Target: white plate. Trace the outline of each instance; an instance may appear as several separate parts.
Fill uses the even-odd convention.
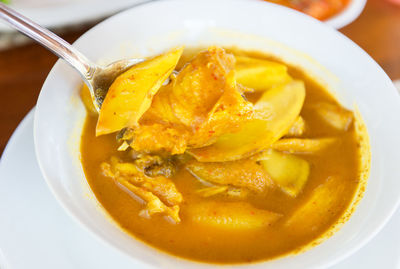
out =
[[[126,9],[142,3],[150,1],[151,0],[12,0],[10,6],[29,18],[41,25],[47,28],[55,28],[73,25],[78,25],[82,23],[103,18],[113,14],[124,9]],[[2,22],[0,20],[0,32],[9,32],[14,30]]]
[[[40,172],[35,158],[32,134],[33,118],[33,112],[31,112],[20,125],[10,140],[0,162],[0,268],[5,269],[69,269],[73,268],[92,269],[107,269],[111,268],[126,269],[148,269],[148,266],[129,258],[100,241],[71,219],[59,205],[51,194]],[[381,268],[390,269],[400,269],[400,210],[398,210],[394,217],[372,241],[354,255],[330,269],[352,269],[356,268],[371,269]]]

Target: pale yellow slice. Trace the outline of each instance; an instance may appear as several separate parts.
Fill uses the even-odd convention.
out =
[[[140,118],[146,110],[150,107],[153,97],[157,92],[164,82],[170,75],[174,69],[183,51],[183,47],[178,47],[166,53],[133,66],[127,71],[117,77],[110,87],[101,108],[98,121],[96,128],[96,134],[97,136],[115,132],[130,126],[135,126]]]
[[[249,230],[262,228],[271,225],[279,219],[281,215],[270,211],[258,209],[247,203],[241,202],[201,202],[188,205],[185,210],[185,217],[195,223],[206,226],[228,230]]]
[[[287,72],[287,67],[284,65],[276,62],[265,60],[242,56],[236,56],[236,66],[235,64],[237,82],[256,91],[264,91],[269,89],[274,86],[285,83],[289,82],[291,79]]]
[[[245,122],[237,132],[224,134],[219,137],[214,144],[206,147],[188,150],[188,153],[195,157],[198,161],[205,162],[222,162],[242,159],[269,147],[273,143],[286,134],[297,118],[302,108],[305,96],[305,88],[303,82],[299,81],[291,81],[289,83],[275,87],[264,93],[254,107],[257,116],[253,119]]]
[[[260,155],[257,159],[262,166],[271,178],[281,189],[292,197],[296,197],[300,193],[307,181],[310,171],[310,166],[308,162],[296,156],[283,153],[270,149],[260,154]]]

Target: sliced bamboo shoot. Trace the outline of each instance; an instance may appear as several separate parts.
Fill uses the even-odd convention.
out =
[[[304,134],[306,128],[306,124],[304,118],[300,116],[299,116],[290,128],[286,135],[284,136],[294,137],[298,137]]]
[[[299,114],[303,104],[305,96],[305,88],[303,82],[299,81],[291,81],[293,82],[278,86],[264,93],[258,102],[255,104],[256,118],[248,121],[243,124],[239,131],[221,135],[214,144],[201,148],[188,150],[188,153],[195,157],[198,161],[205,162],[220,162],[237,160],[245,158],[266,148],[283,136],[289,129],[295,121]]]
[[[329,138],[315,138],[311,139],[301,138],[287,138],[281,139],[272,144],[272,148],[276,150],[291,153],[296,153],[315,154],[340,141],[337,137],[331,137]]]
[[[292,197],[296,197],[300,193],[304,186],[307,181],[309,174],[310,170],[310,166],[308,162],[300,158],[293,155],[286,154],[270,149],[260,154],[257,158],[265,170],[270,176],[275,183],[284,191]]]
[[[154,58],[135,65],[119,76],[115,80],[110,87],[101,108],[96,129],[97,136],[115,132],[120,130],[126,127],[135,126],[140,118],[146,110],[150,107],[153,97],[157,92],[164,82],[170,75],[174,69],[183,51],[183,47],[179,47]]]
[[[192,222],[211,227],[229,230],[247,230],[263,228],[271,225],[279,219],[281,215],[270,211],[258,209],[247,203],[241,202],[201,202],[188,205],[186,209],[186,215]]]
[[[235,64],[236,72],[237,82],[256,91],[264,91],[270,89],[271,87],[289,82],[291,79],[287,72],[287,67],[284,65],[276,62],[242,56],[236,56],[236,66]]]
[[[325,122],[333,127],[338,130],[343,131],[347,131],[350,126],[351,126],[353,119],[353,114],[352,112],[334,104],[324,102],[320,102],[314,106],[316,112]]]
[[[300,234],[306,234],[312,232],[320,228],[324,227],[331,218],[332,217],[327,218],[326,215],[329,214],[330,216],[340,214],[346,205],[345,201],[347,197],[342,195],[345,191],[345,186],[339,178],[332,176],[327,179],[323,184],[314,189],[312,194],[308,200],[295,211],[291,217],[289,217],[285,224],[286,226],[290,226],[293,231]]]

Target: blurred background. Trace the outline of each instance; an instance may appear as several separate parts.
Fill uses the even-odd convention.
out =
[[[313,16],[336,28],[341,32],[360,46],[378,62],[392,80],[400,79],[400,0],[368,0],[365,4],[365,0],[268,0],[272,2],[288,6]],[[5,146],[12,133],[24,116],[34,107],[41,87],[49,71],[58,58],[40,46],[8,28],[0,20],[0,153],[3,152]],[[41,24],[49,28],[71,43],[94,25],[109,16],[119,11],[149,1],[143,0],[0,0]],[[92,8],[94,3],[97,8]]]

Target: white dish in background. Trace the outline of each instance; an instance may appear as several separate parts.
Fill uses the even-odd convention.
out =
[[[141,3],[147,2],[152,0],[70,0],[12,0],[11,6],[29,18],[47,28],[54,28],[72,25],[76,25],[93,20],[104,18],[117,12]],[[350,0],[348,6],[341,12],[324,22],[333,27],[339,29],[349,24],[359,16],[365,6],[366,0]],[[0,31],[6,32],[15,31],[4,24],[0,23]]]
[[[328,19],[324,21],[327,24],[337,29],[339,29],[349,24],[355,20],[360,15],[364,8],[367,0],[350,0],[350,1],[347,7],[341,12],[331,18]]]
[[[400,182],[397,177],[400,171],[397,161],[400,157],[400,152],[392,149],[400,147],[400,99],[391,81],[379,66],[355,44],[330,27],[307,16],[283,7],[260,1],[243,0],[233,1],[226,0],[216,1],[159,1],[139,6],[110,18],[89,31],[74,44],[93,61],[108,62],[121,58],[153,55],[178,44],[193,45],[197,46],[211,44],[230,46],[235,45],[242,48],[266,51],[302,67],[328,87],[338,98],[340,102],[349,107],[356,103],[365,120],[371,139],[372,162],[370,179],[364,197],[352,217],[340,230],[322,244],[302,254],[248,266],[254,268],[323,268],[334,264],[353,253],[372,238],[390,218],[400,201]],[[79,159],[79,143],[85,112],[78,93],[81,82],[78,74],[64,63],[59,61],[48,76],[39,98],[35,118],[35,146],[40,167],[51,190],[63,207],[81,224],[102,239],[134,259],[155,267],[170,268],[202,268],[208,265],[179,259],[156,250],[132,238],[113,223],[97,202],[86,181]]]
[[[36,22],[42,26],[48,28],[56,28],[80,24],[91,21],[98,20],[111,15],[120,11],[151,0],[12,0],[10,6],[25,16]],[[16,31],[0,21],[0,32],[9,32]]]
[[[33,139],[33,110],[23,120],[11,138],[2,156],[0,163],[0,269],[24,269],[28,268],[37,269],[69,269],[73,268],[92,269],[108,269],[112,268],[123,269],[149,269],[149,266],[131,259],[98,240],[69,217],[51,194],[41,174],[35,158]],[[400,210],[397,210],[396,214],[378,235],[369,243],[355,254],[330,269],[352,269],[356,268],[371,269],[381,268],[394,269],[400,269],[400,234],[398,230],[400,226]]]

